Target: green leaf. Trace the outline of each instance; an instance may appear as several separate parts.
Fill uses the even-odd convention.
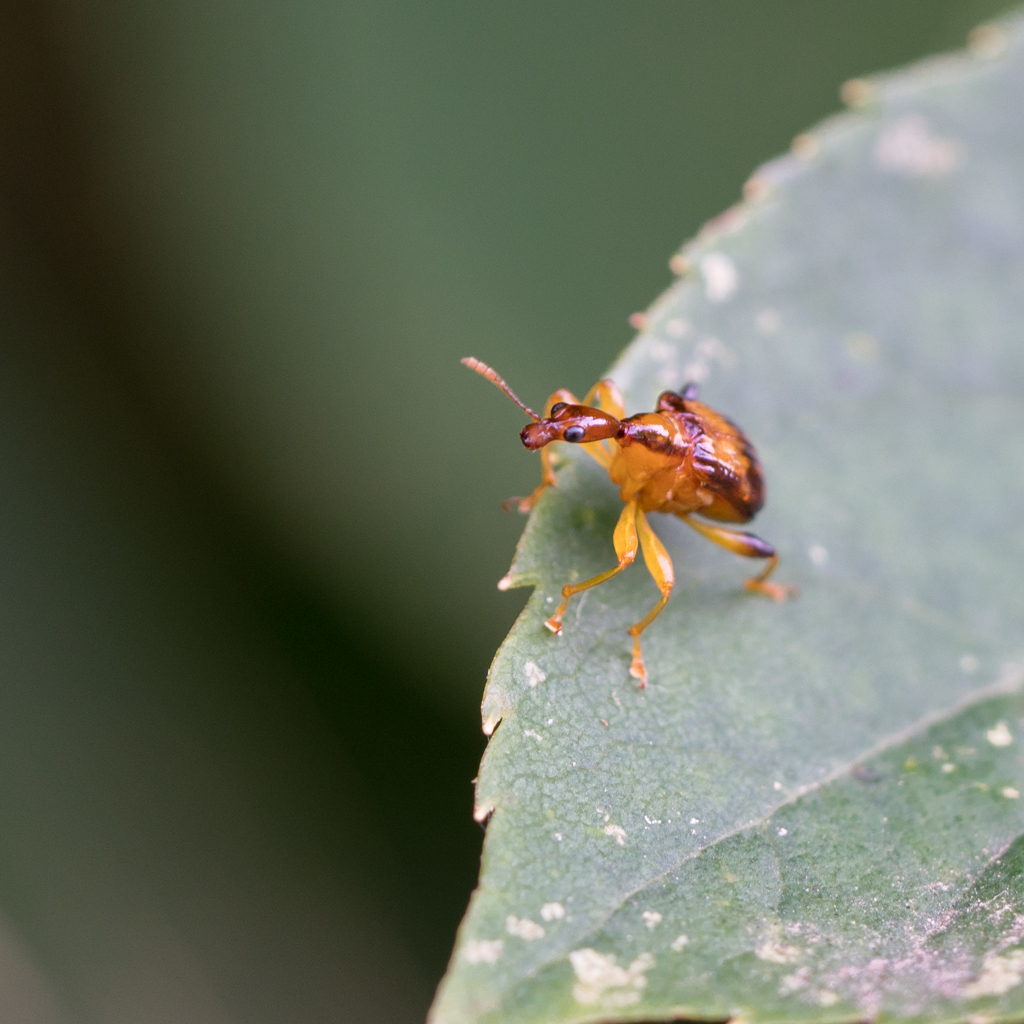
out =
[[[540,501],[520,544],[509,582],[536,589],[492,667],[483,706],[486,731],[494,730],[477,782],[477,816],[490,816],[480,879],[432,1013],[434,1024],[703,1018],[856,1020],[875,1015],[950,1020],[1020,1018],[1024,1011],[1024,667],[1024,84],[1024,18],[975,34],[973,53],[940,59],[849,89],[860,108],[825,123],[752,179],[747,202],[723,216],[683,251],[689,271],[648,311],[646,327],[613,370],[631,412],[651,408],[660,389],[700,379],[703,398],[742,425],[760,450],[770,497],[754,528],[782,554],[777,579],[800,585],[801,597],[781,606],[741,590],[750,568],[668,517],[652,517],[676,564],[677,586],[667,609],[643,637],[651,684],[640,691],[628,674],[631,625],[655,602],[657,589],[641,566],[571,601],[561,638],[542,628],[562,585],[613,565],[611,534],[622,502],[602,471],[577,450],[563,451],[558,486]]]

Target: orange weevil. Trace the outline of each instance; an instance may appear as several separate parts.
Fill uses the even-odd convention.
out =
[[[779,559],[772,546],[754,535],[693,519],[693,514],[725,523],[748,523],[764,505],[765,484],[754,448],[740,429],[715,410],[697,401],[697,384],[687,384],[678,394],[667,390],[659,396],[655,412],[627,416],[616,384],[608,378],[595,385],[581,403],[569,390],[559,389],[548,398],[542,417],[526,406],[492,368],[470,356],[461,361],[498,387],[533,420],[520,433],[525,448],[541,451],[542,482],[527,498],[507,500],[505,508],[516,502],[520,512],[528,512],[548,486],[557,485],[547,446],[552,441],[576,442],[607,471],[625,505],[612,536],[618,565],[590,579],[562,587],[563,601],[544,625],[558,635],[570,597],[613,578],[634,561],[639,547],[662,596],[658,603],[628,631],[634,639],[630,674],[645,687],[647,676],[639,636],[665,607],[674,583],[674,570],[668,553],[647,522],[646,512],[674,513],[705,538],[740,556],[768,560],[762,572],[744,582],[746,588],[781,602],[797,592],[794,586],[767,582]]]

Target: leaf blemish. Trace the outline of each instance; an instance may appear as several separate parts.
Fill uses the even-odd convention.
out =
[[[670,337],[678,339],[685,338],[692,328],[690,322],[684,318],[680,317],[676,317],[669,320],[665,325],[665,333]]]
[[[728,370],[736,365],[737,359],[735,353],[715,337],[703,337],[694,348],[692,358],[683,368],[682,376],[684,380],[700,383],[706,380],[710,376],[712,360],[717,361],[719,365]]]
[[[673,346],[665,342],[656,342],[650,346],[649,352],[652,358],[656,361],[664,363],[672,360],[676,354]]]
[[[533,941],[543,938],[545,934],[545,928],[528,918],[520,919],[510,914],[506,919],[506,930],[509,934],[527,941]]]
[[[911,177],[933,177],[947,174],[957,167],[962,157],[962,147],[957,141],[935,135],[927,119],[921,115],[911,114],[897,120],[883,129],[877,141],[874,153],[875,166],[884,172],[900,174]]]
[[[566,914],[564,906],[558,902],[550,902],[544,904],[541,908],[540,915],[544,921],[549,922],[564,919]]]
[[[1017,951],[1006,956],[990,953],[984,957],[981,973],[977,979],[963,988],[962,993],[967,998],[1002,995],[1019,984],[1024,980],[1024,951]]]
[[[778,989],[778,994],[782,996],[790,995],[804,988],[808,985],[810,978],[810,968],[805,966],[800,968],[792,974],[784,976]]]
[[[986,738],[988,742],[994,746],[999,747],[1010,746],[1013,742],[1013,737],[1004,721],[999,721],[995,726],[986,732]]]
[[[547,677],[546,673],[533,661],[527,661],[524,666],[524,672],[527,684],[530,688],[534,688],[539,684],[544,682]]]
[[[621,826],[614,824],[609,824],[604,826],[604,833],[605,835],[614,837],[618,845],[625,846],[627,833]]]
[[[651,953],[642,953],[625,969],[616,964],[614,955],[602,955],[590,947],[569,952],[569,959],[578,980],[573,989],[573,995],[577,1002],[583,1005],[592,1005],[599,1002],[612,1006],[624,1006],[634,1004],[640,1000],[640,990],[648,984],[644,973],[654,966],[655,960]]]
[[[800,955],[800,949],[795,946],[783,944],[774,940],[768,940],[756,948],[755,954],[759,959],[769,962],[781,964],[793,963]]]
[[[709,302],[716,303],[721,303],[732,297],[737,290],[739,282],[739,275],[731,258],[722,253],[709,253],[700,260],[700,270],[705,282],[705,294]]]
[[[476,940],[468,942],[462,955],[468,964],[495,964],[500,957],[504,946],[503,940]]]

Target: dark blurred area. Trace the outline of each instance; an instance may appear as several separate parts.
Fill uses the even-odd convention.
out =
[[[529,403],[562,385],[584,392],[630,339],[626,319],[669,284],[668,256],[706,220],[736,200],[749,171],[835,107],[842,80],[954,46],[1002,3],[911,0],[544,3],[135,2],[49,0],[0,7],[0,961],[0,1021],[421,1021],[476,875],[482,833],[471,821],[471,783],[483,745],[477,708],[488,663],[525,598],[497,592],[523,521],[499,512],[500,499],[532,488],[539,468],[518,443],[519,412],[457,362],[469,353],[493,363]]]

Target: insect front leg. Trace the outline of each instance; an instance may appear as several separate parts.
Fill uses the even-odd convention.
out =
[[[544,408],[544,419],[550,417],[553,407],[559,403],[588,406],[597,403],[596,407],[620,420],[625,414],[622,399],[617,387],[609,378],[599,382],[588,392],[582,403],[568,389],[559,389],[548,398]],[[556,485],[556,478],[552,463],[551,448],[546,446],[540,452],[542,472],[542,481],[529,496],[522,498],[515,497],[507,499],[502,503],[503,510],[508,511],[515,507],[522,513],[528,513],[536,503],[547,487]],[[616,452],[615,443],[610,440],[581,444],[580,448],[607,470],[611,464]]]
[[[623,419],[625,415],[625,407],[620,391],[613,380],[607,378],[600,381],[591,388],[584,400],[583,405],[595,405],[599,408],[618,419]]]
[[[665,607],[674,584],[674,571],[672,562],[663,544],[650,527],[642,510],[637,509],[637,530],[646,565],[661,593],[661,598],[645,617],[629,629],[629,633],[634,638],[632,663],[630,667],[630,674],[639,681],[639,685],[642,689],[647,683],[647,673],[645,663],[641,652],[640,635]]]
[[[596,407],[620,420],[625,418],[624,402],[617,386],[609,377],[594,385],[584,399],[583,404]],[[610,467],[617,451],[617,446],[613,440],[608,439],[580,446],[606,470]]]
[[[777,566],[778,556],[771,545],[752,534],[709,525],[684,515],[679,516],[690,526],[712,542],[734,553],[745,557],[767,559],[765,567],[759,574],[746,580],[744,585],[746,589],[761,593],[777,601],[783,601],[798,594],[798,589],[795,585],[767,582],[767,578]]]
[[[542,473],[542,481],[529,496],[521,498],[517,497],[511,497],[502,502],[502,509],[508,513],[514,505],[520,513],[525,514],[529,512],[546,489],[550,486],[556,486],[556,478],[551,461],[551,452],[549,446],[541,449],[540,454]],[[568,404],[579,404],[578,400],[568,389],[560,389],[550,395],[544,407],[544,418],[549,417],[553,406],[560,402]]]
[[[545,626],[555,634],[560,634],[562,629],[562,620],[570,598],[575,594],[596,586],[615,576],[634,561],[638,549],[637,520],[637,502],[633,499],[623,509],[613,535],[613,542],[618,561],[616,566],[588,580],[578,583],[565,585],[562,590],[563,600],[553,615],[545,622]]]

